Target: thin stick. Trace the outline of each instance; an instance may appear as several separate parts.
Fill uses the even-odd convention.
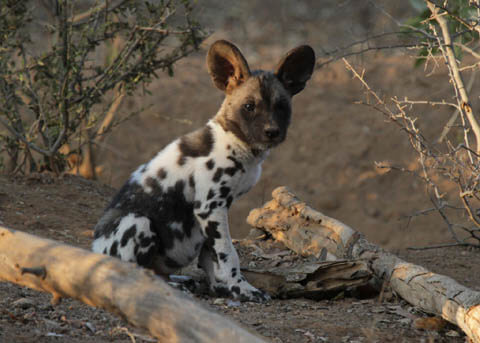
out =
[[[440,143],[443,141],[450,130],[453,126],[460,112],[459,108],[457,106],[455,111],[450,118],[444,128],[437,142]],[[477,70],[473,70],[473,72],[468,83],[467,88],[468,92],[470,92],[473,86],[475,79],[476,74]]]
[[[461,243],[455,242],[457,243],[449,243],[436,245],[421,247],[407,247],[407,250],[413,250],[417,251],[422,250],[435,249],[451,247],[455,247],[464,246],[462,247],[471,246],[476,246],[468,243]]]

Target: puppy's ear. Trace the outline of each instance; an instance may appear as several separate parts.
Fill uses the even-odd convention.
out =
[[[229,94],[237,87],[250,77],[250,69],[245,59],[237,47],[228,41],[220,40],[214,43],[210,48],[207,57],[207,65],[208,71],[216,87]]]
[[[312,75],[315,64],[315,54],[313,49],[307,45],[303,45],[289,51],[283,59],[281,60],[276,69],[275,74],[292,96],[303,90],[307,82]]]

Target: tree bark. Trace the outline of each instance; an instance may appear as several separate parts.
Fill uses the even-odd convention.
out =
[[[123,262],[118,259],[90,252],[86,250],[69,246],[64,244],[0,226],[0,279],[42,291],[52,293],[54,302],[63,297],[69,297],[77,299],[89,305],[103,308],[123,317],[136,326],[148,329],[153,336],[164,342],[264,342],[262,339],[221,316],[207,310],[180,292],[173,289],[158,277],[149,271],[130,263]]]
[[[257,228],[268,232],[276,239],[282,242],[289,248],[302,255],[321,255],[323,247],[328,250],[328,259],[369,259],[374,274],[379,280],[388,281],[393,291],[413,305],[425,311],[442,317],[448,321],[460,327],[473,342],[480,342],[480,293],[464,287],[449,277],[433,273],[422,267],[405,261],[369,242],[358,232],[348,226],[313,209],[299,199],[284,186],[273,190],[273,199],[261,208],[252,210],[247,220],[249,224]]]

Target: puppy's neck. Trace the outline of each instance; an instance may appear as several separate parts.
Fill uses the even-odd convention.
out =
[[[221,108],[216,116],[209,121],[208,124],[213,129],[216,134],[216,143],[223,145],[226,150],[235,151],[237,158],[244,161],[263,160],[268,156],[270,150],[260,150],[252,149],[246,141],[246,140],[240,138],[243,134],[237,124],[233,121],[227,119],[226,116],[221,115]]]

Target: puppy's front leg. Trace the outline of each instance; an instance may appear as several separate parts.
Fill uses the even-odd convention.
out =
[[[199,259],[199,265],[207,274],[209,281],[211,290],[220,296],[227,297],[231,297],[242,301],[265,302],[271,298],[266,293],[250,285],[240,273],[240,265],[238,255],[232,243],[229,230],[228,223],[227,208],[218,208],[207,212],[208,216],[200,209],[196,211],[196,215],[202,227],[206,240],[203,245]]]

